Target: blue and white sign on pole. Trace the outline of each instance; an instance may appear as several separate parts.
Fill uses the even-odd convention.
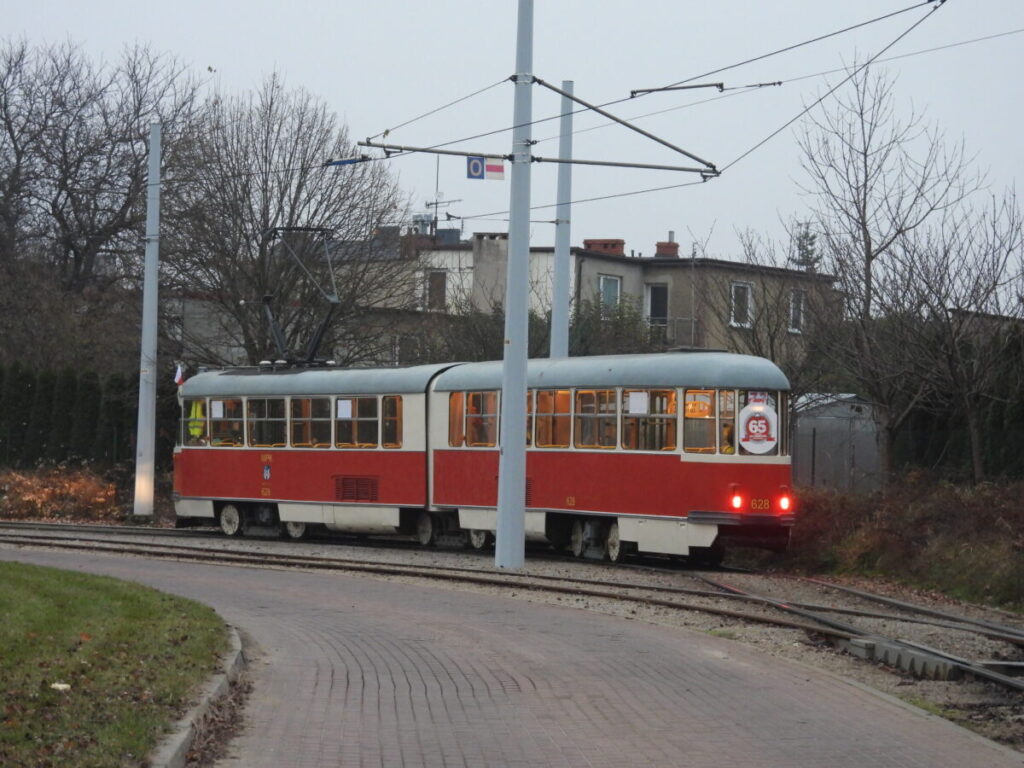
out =
[[[481,179],[504,180],[504,160],[500,158],[479,156],[469,156],[467,159],[467,177],[470,179]]]
[[[482,156],[469,156],[467,159],[467,178],[472,179],[485,179],[485,158]]]

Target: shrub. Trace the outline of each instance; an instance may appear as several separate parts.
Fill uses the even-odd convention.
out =
[[[883,491],[861,497],[820,489],[804,489],[800,494],[801,504],[787,561],[800,569],[869,574],[881,574],[975,600],[1024,607],[1024,505],[1024,483],[987,483],[974,486],[958,486],[921,473],[910,474]]]
[[[58,468],[31,472],[0,471],[0,517],[11,519],[54,519],[108,521],[119,520],[124,516],[118,503],[116,485],[100,476],[87,470]]]

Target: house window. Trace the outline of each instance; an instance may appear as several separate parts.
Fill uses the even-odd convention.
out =
[[[621,278],[617,276],[599,275],[599,293],[600,303],[602,310],[613,310],[618,306],[621,290]]]
[[[788,329],[790,333],[799,334],[803,332],[804,310],[806,294],[804,290],[792,290],[790,296],[789,326]]]
[[[736,327],[751,328],[753,323],[753,284],[744,282],[733,282],[730,286],[730,325]]]
[[[447,309],[446,297],[447,271],[432,271],[428,273],[427,290],[427,310],[442,311]]]
[[[667,324],[668,314],[668,286],[665,284],[647,284],[647,305],[649,322],[652,326],[659,325],[663,326]]]

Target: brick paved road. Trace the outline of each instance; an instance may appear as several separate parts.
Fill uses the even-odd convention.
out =
[[[342,575],[246,569],[0,549],[0,557],[92,571],[135,580],[208,603],[258,642],[259,654],[253,666],[254,691],[246,713],[246,728],[219,767],[422,766],[548,766],[589,768],[630,766],[742,768],[879,767],[952,768],[1024,766],[1024,755],[1000,749],[951,724],[914,712],[813,670],[756,653],[728,640],[569,609]]]

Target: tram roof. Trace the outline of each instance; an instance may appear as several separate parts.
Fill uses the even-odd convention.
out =
[[[354,394],[403,394],[425,392],[432,378],[453,364],[436,364],[401,368],[347,369],[291,369],[268,371],[255,368],[218,370],[200,373],[184,381],[181,390],[182,397],[217,397],[246,396]]]
[[[672,352],[652,354],[579,357],[529,360],[526,385],[530,388],[605,387],[623,386],[651,388],[660,387],[729,388],[745,389],[790,390],[788,379],[774,363],[761,357],[719,352]],[[494,362],[458,364],[438,376],[435,389],[445,391],[497,389],[501,387],[502,362]]]

